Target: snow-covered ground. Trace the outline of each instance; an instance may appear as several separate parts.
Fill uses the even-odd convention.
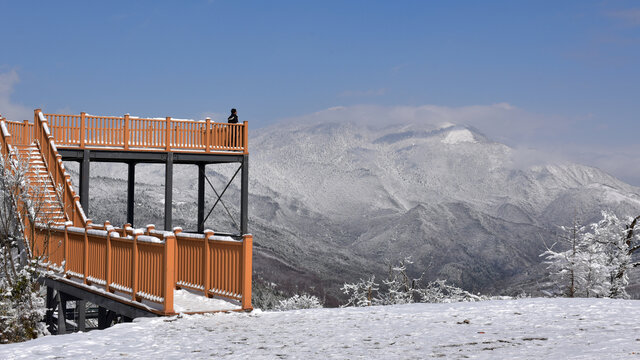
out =
[[[64,359],[114,358],[173,359],[212,358],[350,358],[407,359],[414,358],[553,359],[640,359],[640,302],[603,299],[522,299],[471,303],[437,304],[415,304],[383,307],[304,310],[284,312],[263,312],[184,316],[169,318],[140,319],[128,324],[120,324],[106,330],[58,336],[49,336],[25,343],[0,346],[0,359],[24,358],[35,359],[49,358]]]

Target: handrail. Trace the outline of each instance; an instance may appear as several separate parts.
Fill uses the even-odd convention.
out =
[[[175,287],[174,273],[175,257],[175,235],[169,234],[161,240],[143,235],[141,230],[131,236],[121,237],[115,229],[109,230],[75,227],[68,223],[63,226],[36,226],[40,236],[36,236],[35,250],[46,254],[45,259],[40,265],[46,267],[49,271],[66,278],[75,278],[81,280],[83,284],[101,287],[108,293],[130,297],[131,301],[139,302],[148,301],[162,305],[162,314],[168,315],[174,313],[173,291]],[[42,240],[48,237],[48,243]]]
[[[15,160],[14,156],[14,152],[12,148],[13,140],[10,132],[8,131],[6,118],[0,117],[0,150],[5,160],[5,166],[11,166],[12,161]],[[33,239],[29,239],[33,236],[33,231],[26,232],[33,229],[33,224],[28,216],[20,216],[25,205],[18,200],[19,198],[16,193],[12,200],[18,211],[18,223],[25,238],[25,244],[28,249],[29,254],[33,255]],[[12,171],[12,169],[8,169],[7,170]]]
[[[206,153],[215,152],[227,152],[248,154],[248,121],[238,124],[219,123],[211,122],[210,117],[200,121],[188,120],[179,120],[168,117],[163,119],[157,118],[144,118],[132,117],[127,114],[122,117],[89,115],[83,112],[79,115],[53,114],[43,114],[48,120],[57,145],[61,147],[83,148],[103,148],[148,151],[201,151]]]
[[[203,292],[206,297],[218,296],[241,301],[243,309],[251,308],[252,242],[252,235],[244,235],[240,240],[227,236],[216,236],[212,230],[206,230],[204,234],[187,234],[178,229],[174,229],[176,240],[176,286]],[[153,232],[148,227],[147,233]]]
[[[87,223],[87,218],[80,204],[79,197],[75,192],[71,184],[71,177],[65,170],[61,156],[58,152],[49,128],[47,119],[42,113],[40,109],[34,110],[34,133],[36,142],[41,151],[45,160],[45,165],[56,187],[62,189],[61,198],[65,215],[76,226],[84,227]]]
[[[172,232],[156,232],[152,224],[146,231],[139,229],[116,228],[107,223],[103,225],[89,225],[85,228],[73,227],[70,221],[63,226],[37,226],[38,233],[33,246],[36,252],[45,254],[46,261],[39,264],[60,276],[79,279],[85,284],[102,287],[108,293],[123,294],[138,302],[144,300],[163,305],[163,314],[173,314],[173,288],[185,288],[203,292],[206,297],[217,296],[239,301],[243,310],[251,310],[252,235],[245,235],[240,239],[216,236],[209,230],[202,234],[186,234],[176,230]],[[48,242],[43,241],[48,237]]]

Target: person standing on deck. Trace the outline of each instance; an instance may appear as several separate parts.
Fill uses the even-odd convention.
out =
[[[231,114],[228,118],[228,123],[237,124],[238,122],[237,110],[234,108],[231,109]]]

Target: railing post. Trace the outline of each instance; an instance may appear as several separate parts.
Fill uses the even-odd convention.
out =
[[[69,257],[68,236],[68,231],[69,223],[65,221],[64,232],[64,245],[63,243],[64,251],[64,259],[65,265],[63,268],[63,274],[66,274],[67,269],[70,267],[69,264],[70,259]]]
[[[174,301],[175,275],[175,266],[174,262],[176,254],[175,256],[176,239],[174,234],[165,237],[164,266],[164,285],[163,283],[164,291],[164,303],[163,305],[165,314],[174,313]]]
[[[80,148],[84,148],[85,144],[85,126],[86,114],[85,112],[81,112],[80,117],[81,117],[80,122],[80,135],[79,133]]]
[[[243,142],[244,154],[248,154],[248,121],[244,121],[243,124]]]
[[[28,120],[23,120],[23,135],[22,133],[23,139],[23,145],[28,145],[30,144],[29,139],[29,135],[28,137],[29,131],[28,126]]]
[[[80,198],[77,194],[73,194],[73,199],[72,210],[73,216],[72,220],[75,226],[82,223],[82,219],[81,216],[78,211],[77,206],[77,202],[78,202]]]
[[[133,234],[132,255],[131,257],[132,261],[131,272],[132,280],[131,278],[132,297],[132,301],[136,301],[136,297],[138,285],[138,278],[137,274],[138,270],[138,256],[137,235],[135,230]]]
[[[105,272],[105,291],[110,293],[111,273],[111,258],[112,254],[111,245],[111,236],[112,230],[110,230],[106,229],[107,233],[106,246]]]
[[[213,236],[214,232],[211,230],[207,230],[204,232],[205,236],[204,240],[203,261],[203,275],[204,295],[207,297],[211,297],[209,290],[211,288],[210,279],[211,268],[210,257],[210,250],[209,237]]]
[[[68,209],[69,204],[67,202],[67,198],[73,194],[68,194],[68,188],[70,180],[70,174],[68,174],[65,170],[64,174],[63,195],[62,193],[63,207],[63,211],[68,220],[72,221],[74,220],[73,215],[73,211],[71,215],[72,216],[69,216]]]
[[[56,153],[55,158],[55,165],[52,164],[50,172],[53,174],[55,184],[53,185],[56,186],[63,180],[58,177],[63,173],[57,170],[61,168],[62,160],[62,156],[58,153]]]
[[[34,137],[35,139],[39,139],[40,129],[39,114],[41,111],[41,109],[35,109],[34,112]]]
[[[52,240],[51,229],[47,228],[47,233],[42,236],[46,239],[46,247],[47,265],[47,269],[49,272],[51,265],[52,261],[51,258],[51,254]]]
[[[129,149],[129,120],[130,116],[129,114],[125,114],[124,117],[124,137],[123,135],[124,143],[124,149],[127,150]]]
[[[243,235],[243,239],[242,250],[243,254],[242,259],[242,310],[251,310],[252,308],[251,302],[252,290],[252,245],[253,239],[252,235]]]
[[[85,228],[84,229],[84,236],[83,257],[83,273],[84,277],[83,280],[84,284],[87,284],[88,270],[88,238],[87,229],[90,228],[90,221],[88,220]]]
[[[205,150],[206,152],[210,152],[211,146],[210,148],[211,138],[211,120],[208,116],[205,120],[205,127],[206,125],[205,132]]]
[[[171,123],[171,117],[166,117],[165,130],[165,140],[166,144],[165,145],[165,149],[166,151],[170,151],[170,145],[171,131],[170,127]]]

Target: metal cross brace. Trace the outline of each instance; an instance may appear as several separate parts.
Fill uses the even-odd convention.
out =
[[[201,225],[203,225],[206,221],[219,202],[220,202],[226,211],[234,225],[234,226],[238,227],[238,225],[227,207],[221,199],[224,194],[230,185],[231,184],[242,167],[242,164],[236,171],[223,190],[220,195],[216,190],[206,175],[206,173],[201,170],[207,182],[218,198],[204,219]]]

